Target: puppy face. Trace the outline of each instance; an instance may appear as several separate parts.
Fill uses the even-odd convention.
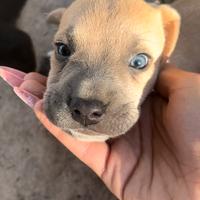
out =
[[[59,28],[54,40],[55,46],[55,50],[51,59],[51,69],[48,81],[47,91],[45,95],[45,111],[49,119],[55,124],[78,139],[85,140],[100,141],[119,136],[125,133],[137,122],[140,112],[140,107],[143,101],[152,89],[159,69],[159,64],[164,57],[168,57],[171,53],[175,45],[178,36],[179,22],[178,14],[168,6],[154,7],[140,0],[77,0],[67,9],[58,9],[49,16],[51,22],[59,22]],[[169,29],[172,31],[165,31]]]

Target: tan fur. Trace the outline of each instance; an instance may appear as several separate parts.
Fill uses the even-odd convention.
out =
[[[164,24],[165,28],[165,47],[163,53],[167,60],[170,57],[173,52],[175,48],[176,43],[178,39],[180,31],[180,17],[177,11],[173,10],[167,6],[160,6],[160,7],[162,14]]]
[[[63,14],[64,14],[64,13],[66,9],[64,8],[59,8],[55,10],[50,13],[47,19],[47,22],[53,24],[59,24]]]
[[[179,34],[180,22],[180,18],[177,12],[169,6],[154,6],[146,3],[142,0],[76,0],[64,13],[61,18],[58,31],[53,42],[69,43],[67,37],[73,38],[76,48],[74,53],[66,64],[59,62],[54,52],[51,61],[51,68],[45,100],[45,109],[48,116],[53,122],[64,130],[71,133],[75,137],[80,139],[97,141],[98,140],[104,140],[124,134],[137,122],[140,112],[140,106],[153,87],[160,67],[160,63],[170,56],[176,46],[176,42]],[[69,96],[87,99],[96,99],[109,104],[108,109],[104,118],[100,123],[86,127],[81,125],[72,119],[69,109],[63,99]],[[137,70],[130,67],[129,62],[132,57],[139,53],[145,53],[151,56],[148,66],[143,70]],[[49,18],[55,18],[55,13],[52,13]],[[56,11],[56,17],[60,15]]]

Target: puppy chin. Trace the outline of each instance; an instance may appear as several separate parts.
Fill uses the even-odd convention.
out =
[[[66,132],[70,133],[74,138],[80,141],[91,142],[103,142],[109,139],[110,139],[109,135],[101,134],[102,133],[97,133],[97,132],[85,129],[68,129]]]
[[[76,126],[72,126],[72,124],[70,129],[70,125],[67,127],[62,125],[64,124],[60,123],[58,122],[60,121],[51,120],[55,125],[59,127],[67,134],[69,134],[76,139],[80,141],[91,142],[104,142],[112,138],[116,138],[127,133],[134,125],[137,121],[137,118],[134,123],[130,124],[130,126],[125,129],[121,130],[121,132],[116,130],[110,132],[106,131],[101,131],[101,129],[96,128],[93,130],[89,129],[86,127],[80,127],[80,125]]]
[[[127,125],[126,128],[119,130],[113,129],[112,131],[111,128],[108,132],[108,130],[103,130],[102,128],[98,127],[91,129],[80,127],[82,128],[68,128],[62,129],[67,133],[68,133],[76,139],[81,141],[92,142],[103,142],[113,138],[116,138],[125,134],[137,123],[139,116],[137,116],[131,124],[130,122],[128,127]]]

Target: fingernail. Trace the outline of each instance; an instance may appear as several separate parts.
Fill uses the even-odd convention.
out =
[[[5,70],[2,68],[0,68],[0,75],[4,81],[8,83],[11,87],[18,87],[22,84],[23,80],[24,79],[20,77],[22,76],[18,76],[10,72]]]
[[[4,66],[0,66],[0,70],[1,69],[5,71],[9,72],[13,74],[15,74],[15,76],[16,76],[23,79],[25,76],[27,74],[19,70],[12,68]]]
[[[26,103],[29,107],[34,108],[35,105],[40,99],[37,97],[28,92],[17,87],[15,87],[14,90],[15,94],[25,103]]]

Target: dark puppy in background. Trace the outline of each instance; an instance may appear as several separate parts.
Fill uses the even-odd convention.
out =
[[[26,0],[9,0],[5,1],[2,1],[0,5],[0,30],[1,28],[0,35],[0,65],[3,66],[8,66],[16,68],[25,72],[28,72],[35,71],[36,64],[32,42],[30,36],[24,32],[18,29],[16,25],[16,21],[20,14],[21,10],[25,4]]]

